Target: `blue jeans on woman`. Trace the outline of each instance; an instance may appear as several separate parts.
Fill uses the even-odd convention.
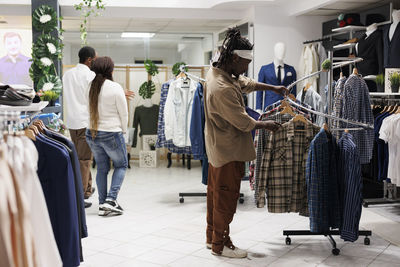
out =
[[[97,172],[96,181],[98,189],[99,203],[102,204],[108,199],[116,200],[124,178],[128,164],[126,147],[124,138],[122,132],[112,132],[98,131],[96,137],[92,138],[90,130],[86,130],[86,140],[93,153],[97,166]],[[107,178],[110,167],[110,159],[112,160],[114,168],[110,189],[107,195]]]

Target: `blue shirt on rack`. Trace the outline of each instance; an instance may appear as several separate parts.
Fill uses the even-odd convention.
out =
[[[310,231],[314,233],[325,233],[332,228],[339,228],[341,220],[340,211],[337,172],[337,157],[338,149],[335,138],[329,134],[322,128],[318,134],[314,138],[311,142],[306,167],[306,177],[307,189],[308,205],[310,217]]]
[[[342,220],[340,228],[340,235],[343,240],[353,242],[357,240],[359,235],[359,222],[361,217],[362,205],[362,181],[360,157],[352,135],[344,132],[338,143],[339,149],[338,160],[339,166],[339,179],[340,205],[342,213]]]
[[[78,221],[74,179],[71,161],[68,151],[59,144],[41,135],[37,135],[34,143],[39,154],[38,171],[37,171],[46,201],[55,239],[57,244],[64,267],[74,267],[80,265],[79,228]]]

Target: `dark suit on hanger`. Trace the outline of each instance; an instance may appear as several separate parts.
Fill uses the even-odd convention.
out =
[[[376,75],[384,73],[383,64],[383,47],[382,34],[380,30],[376,30],[368,36],[365,33],[358,42],[357,56],[363,58],[363,61],[357,63],[358,70],[360,74],[364,76],[371,75]],[[370,92],[376,92],[376,83],[373,81],[366,81]]]
[[[391,41],[390,39],[389,41],[389,30],[391,25],[386,25],[383,30],[383,37],[384,59],[384,67],[387,68],[400,68],[400,23],[399,23],[396,28],[394,34]]]
[[[289,65],[284,64],[284,76],[282,82],[278,81],[275,71],[275,67],[274,63],[270,63],[272,64],[265,65],[261,67],[258,77],[258,81],[264,83],[272,85],[280,85],[287,86],[296,80],[296,73],[295,68]],[[256,109],[264,110],[268,106],[280,100],[284,98],[283,97],[271,91],[267,91],[263,92],[258,90],[256,98]],[[296,85],[291,90],[292,94],[296,95]]]

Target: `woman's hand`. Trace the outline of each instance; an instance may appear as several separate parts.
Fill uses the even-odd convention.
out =
[[[135,96],[135,95],[134,91],[126,90],[125,91],[125,95],[128,100],[133,100]]]
[[[271,90],[274,92],[280,95],[285,96],[289,94],[289,90],[284,86],[273,86],[275,87]]]

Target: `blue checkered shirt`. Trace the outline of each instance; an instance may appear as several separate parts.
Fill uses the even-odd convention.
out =
[[[306,167],[306,177],[307,189],[308,205],[310,220],[310,231],[316,233],[325,233],[332,228],[339,228],[341,220],[340,213],[337,168],[337,159],[338,149],[335,138],[332,136],[329,138],[325,130],[321,129],[320,131],[311,142]]]
[[[374,119],[371,107],[368,87],[363,78],[357,75],[350,75],[346,82],[344,87],[343,110],[343,118],[368,124],[373,125],[374,123]],[[354,141],[359,152],[361,164],[365,164],[369,163],[372,156],[374,140],[374,129],[368,129],[360,131],[354,131]],[[358,127],[356,126],[344,123],[346,127]]]

